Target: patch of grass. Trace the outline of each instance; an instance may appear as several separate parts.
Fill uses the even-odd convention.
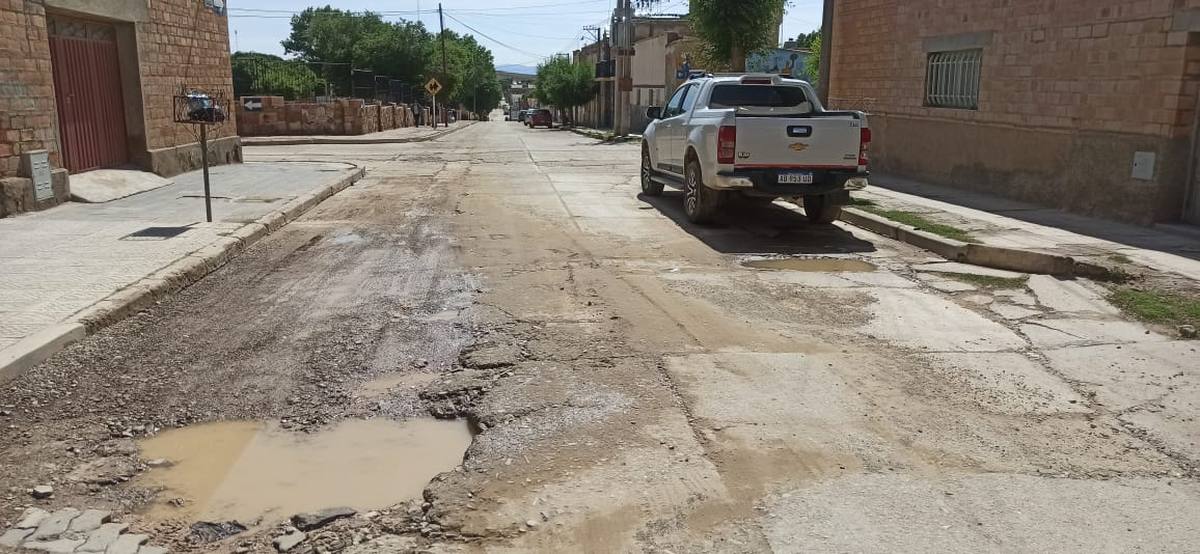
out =
[[[1132,263],[1132,260],[1127,256],[1123,254],[1117,253],[1118,254],[1113,254],[1108,257],[1109,260],[1116,263],[1127,264]]]
[[[980,241],[971,235],[968,231],[952,226],[934,222],[917,213],[898,210],[887,210],[869,205],[859,206],[865,211],[936,235],[966,243],[979,243]]]
[[[956,273],[939,273],[939,275],[975,285],[980,288],[990,290],[1021,289],[1026,288],[1028,276],[1024,276],[1011,278],[983,275]]]
[[[872,207],[877,206],[875,202],[871,200],[851,197],[850,206],[861,207]]]
[[[1123,311],[1135,318],[1146,322],[1177,326],[1182,325],[1200,326],[1200,300],[1177,294],[1140,290],[1128,288],[1118,288],[1109,295],[1109,301]]]

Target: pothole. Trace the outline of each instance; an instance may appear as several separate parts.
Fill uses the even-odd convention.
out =
[[[277,424],[254,421],[218,422],[168,431],[141,442],[142,457],[147,460],[163,459],[167,463],[141,475],[135,483],[143,486],[164,489],[146,512],[153,519],[189,518],[195,520],[220,521],[234,520],[247,524],[279,522],[295,514],[335,506],[348,506],[361,510],[376,509],[421,497],[424,488],[433,477],[460,464],[472,438],[468,422],[416,419],[400,422],[382,419],[344,421],[321,432],[304,435],[281,429]]]
[[[771,259],[753,260],[742,262],[743,267],[773,270],[785,270],[807,272],[871,272],[877,269],[875,265],[858,259],[842,258],[779,258]]]

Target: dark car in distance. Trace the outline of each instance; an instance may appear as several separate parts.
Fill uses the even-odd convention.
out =
[[[547,128],[553,128],[553,117],[549,110],[543,109],[534,109],[529,111],[527,117],[529,121],[528,123],[530,128],[535,128],[540,126],[544,126]]]

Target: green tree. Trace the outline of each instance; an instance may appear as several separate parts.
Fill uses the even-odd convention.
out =
[[[251,52],[237,52],[231,55],[232,72],[235,92],[240,95],[279,95],[291,100],[310,98],[324,92],[325,84],[321,78],[301,61],[285,60],[275,55]]]
[[[563,55],[548,59],[538,66],[535,94],[538,100],[549,104],[561,110],[571,110],[584,105],[596,97],[598,90],[594,74],[594,67],[581,61],[575,63]]]
[[[352,68],[361,80],[364,70],[376,77],[385,77],[412,85],[424,84],[430,77],[436,77],[443,87],[438,97],[439,103],[460,104],[467,108],[491,109],[497,106],[503,90],[497,81],[492,53],[469,35],[461,35],[449,30],[436,35],[427,31],[423,24],[405,21],[386,22],[377,14],[369,12],[358,13],[325,6],[321,8],[308,8],[291,18],[291,34],[282,43],[287,53],[294,54],[302,60],[320,63],[325,78],[336,83],[340,93],[352,93]],[[442,51],[443,38],[445,51],[444,63]]]
[[[706,57],[718,63],[727,65],[733,72],[744,72],[747,54],[764,50],[776,45],[779,19],[787,4],[787,0],[689,0],[689,16],[692,28],[704,42]],[[635,0],[636,5],[643,8],[658,5],[663,0]]]
[[[820,29],[805,33],[800,33],[795,40],[799,49],[812,49],[814,42],[819,42],[821,35],[821,30]]]
[[[808,82],[814,85],[818,84],[819,80],[821,52],[822,45],[819,33],[811,42],[808,47],[812,52],[805,62],[805,66],[803,70],[802,75]]]

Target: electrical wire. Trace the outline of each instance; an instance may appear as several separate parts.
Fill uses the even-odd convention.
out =
[[[456,22],[480,36],[500,46],[523,55],[545,58],[539,54],[531,52],[511,46],[484,33],[474,28],[450,14],[446,12],[445,16]]]

